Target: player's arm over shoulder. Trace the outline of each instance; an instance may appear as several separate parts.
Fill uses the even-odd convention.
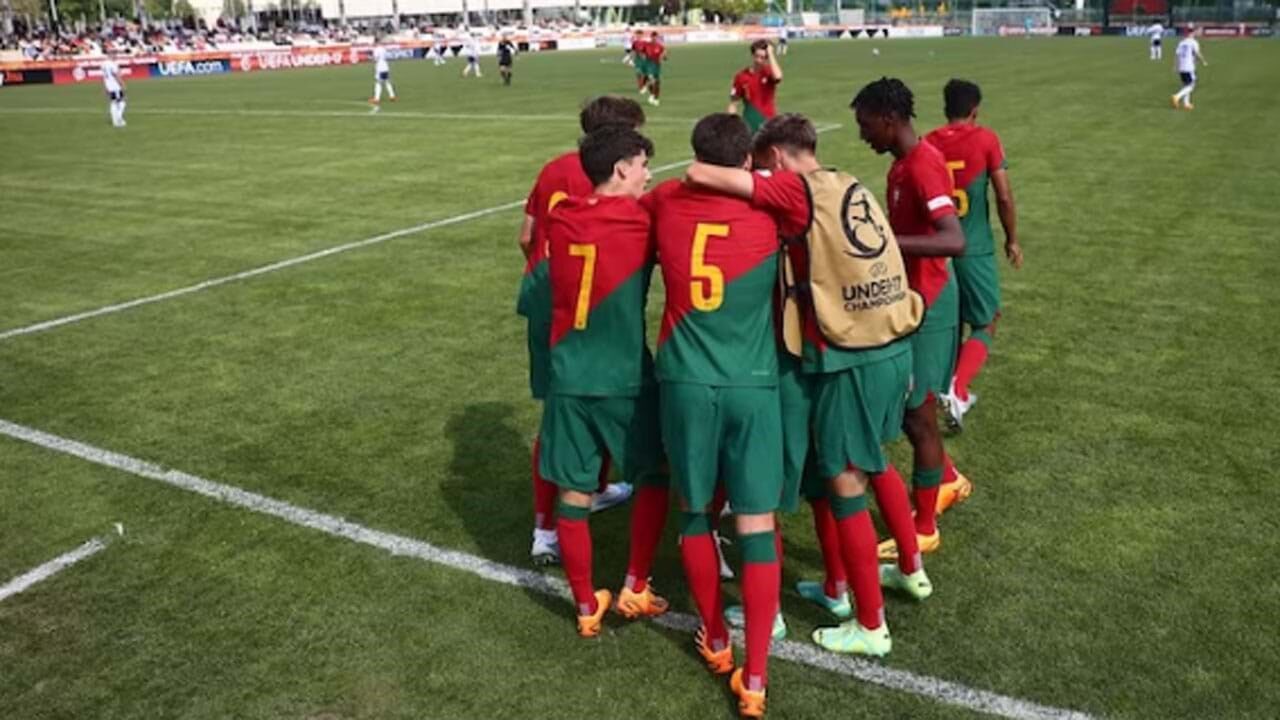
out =
[[[806,231],[811,221],[811,202],[808,187],[803,178],[796,173],[784,170],[760,170],[751,174],[753,182],[753,192],[750,198],[753,206],[767,212],[773,216],[783,234],[789,236],[799,235]]]
[[[740,168],[729,168],[696,161],[686,170],[686,178],[690,183],[723,193],[746,199],[751,199],[753,191],[753,184],[752,173]]]

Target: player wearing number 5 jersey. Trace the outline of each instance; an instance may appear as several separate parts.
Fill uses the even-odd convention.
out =
[[[782,435],[772,298],[776,280],[779,245],[775,221],[747,201],[672,179],[644,198],[652,213],[667,299],[657,349],[657,372],[661,387],[663,437],[682,504],[681,555],[702,622],[696,647],[715,674],[732,672],[734,663],[721,600],[718,558],[708,508],[718,482],[723,482],[733,509],[743,560],[742,585],[746,631],[746,663],[730,678],[743,716],[758,717],[764,713],[769,644],[779,600],[780,569],[773,515],[782,495]],[[704,117],[694,128],[692,142],[697,161],[713,166],[744,169],[749,165],[752,136],[742,119],[727,112]]]
[[[768,169],[750,173],[694,162],[687,174],[692,181],[743,197],[773,216],[784,239],[794,279],[787,278],[783,317],[786,346],[780,388],[788,482],[799,477],[813,428],[814,469],[821,488],[806,481],[805,494],[811,501],[828,576],[827,587],[803,581],[796,590],[843,619],[853,613],[843,588],[852,585],[857,617],[840,626],[816,630],[814,640],[830,650],[879,656],[890,652],[892,645],[883,611],[882,574],[876,563],[876,538],[865,495],[868,484],[872,486],[887,524],[903,537],[904,550],[899,570],[888,582],[922,599],[933,590],[914,547],[915,537],[906,490],[882,448],[900,432],[911,367],[911,345],[905,337],[920,322],[921,300],[907,290],[902,261],[892,237],[866,226],[872,200],[866,199],[866,214],[850,204],[861,187],[854,178],[823,167],[816,157],[817,133],[812,123],[803,116],[785,113],[767,122],[755,138],[755,164]],[[887,332],[846,347],[836,345],[819,323],[814,278],[829,278],[849,250],[861,254],[863,237],[853,226],[879,235],[879,246],[869,255],[855,255],[858,266],[877,279],[849,284],[839,278],[839,312],[855,312],[864,327],[889,328]],[[874,288],[886,291],[880,302],[859,304],[843,292]],[[883,322],[897,317],[901,308],[914,308],[905,326]],[[804,328],[796,328],[796,316],[786,310],[795,302]],[[815,246],[835,251],[818,259],[810,250]],[[795,348],[796,333],[802,333],[802,348]],[[803,356],[792,364],[790,353]]]
[[[649,140],[626,126],[610,125],[591,132],[580,144],[581,163],[594,188],[591,195],[565,198],[547,215],[551,292],[550,393],[545,401],[541,431],[540,472],[560,488],[557,527],[563,563],[577,609],[579,634],[588,638],[599,634],[604,614],[614,599],[608,590],[596,590],[592,577],[592,542],[587,520],[598,476],[606,456],[612,456],[622,469],[624,479],[639,485],[644,500],[633,507],[630,556],[626,582],[618,598],[617,611],[630,618],[662,614],[668,605],[649,588],[649,572],[666,516],[668,497],[661,465],[656,389],[645,333],[645,303],[654,260],[649,213],[637,202],[649,178],[648,160],[653,148]]]
[[[970,331],[960,348],[953,378],[941,399],[951,424],[958,428],[977,397],[969,388],[985,361],[996,334],[996,324],[1000,314],[1001,297],[994,250],[994,238],[988,208],[988,183],[994,188],[998,212],[1005,235],[1005,254],[1015,269],[1021,268],[1023,257],[1016,226],[1016,213],[1004,152],[995,132],[976,124],[982,94],[975,83],[953,79],[944,88],[945,112],[948,124],[929,133],[925,140],[942,152],[953,182],[953,197],[965,238],[964,252],[951,260],[959,291],[959,319]]]

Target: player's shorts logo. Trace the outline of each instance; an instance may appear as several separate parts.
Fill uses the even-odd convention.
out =
[[[888,238],[884,229],[876,220],[868,195],[859,183],[855,183],[849,187],[844,196],[843,203],[842,223],[845,236],[851,248],[843,251],[852,257],[864,259],[872,259],[880,256],[888,245]]]

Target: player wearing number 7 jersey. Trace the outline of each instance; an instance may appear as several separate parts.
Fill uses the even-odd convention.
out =
[[[663,437],[682,504],[681,552],[687,578],[702,621],[696,647],[714,673],[725,674],[735,668],[721,600],[719,564],[708,507],[718,482],[723,482],[732,506],[743,559],[742,585],[746,631],[746,663],[730,678],[743,716],[758,717],[764,713],[769,644],[779,601],[780,568],[773,515],[782,495],[782,432],[772,300],[776,279],[779,247],[777,227],[770,215],[741,199],[672,179],[658,187],[643,200],[652,213],[667,299],[657,349],[657,373],[660,381]],[[713,166],[744,169],[749,166],[752,135],[742,119],[727,112],[705,116],[693,129],[692,142],[697,161]]]
[[[539,173],[526,202],[524,222],[519,235],[519,244],[527,262],[520,286],[517,313],[527,318],[530,389],[535,400],[543,400],[548,390],[550,369],[551,298],[547,257],[546,217],[558,203],[570,196],[583,196],[592,193],[592,183],[584,171],[577,149],[549,161]],[[559,546],[555,528],[556,487],[539,473],[540,443],[535,442],[532,455],[532,478],[534,505],[534,523],[531,556],[536,564],[559,563]],[[607,95],[595,98],[584,105],[579,116],[582,133],[587,134],[604,125],[619,124],[638,129],[645,121],[643,109],[634,100]],[[593,509],[602,509],[630,498],[632,488],[624,483],[603,484],[608,475],[608,462],[601,470],[601,490],[593,503]]]
[[[960,347],[954,375],[949,389],[941,398],[951,424],[957,428],[978,397],[968,389],[985,361],[995,336],[1001,298],[994,251],[994,239],[988,209],[988,182],[994,188],[998,212],[1005,234],[1005,254],[1015,269],[1021,268],[1023,257],[1016,226],[1016,212],[1004,153],[999,139],[994,132],[976,123],[982,93],[976,84],[953,78],[944,89],[945,112],[949,123],[929,133],[925,139],[942,152],[953,181],[957,211],[965,237],[965,252],[953,259],[953,269],[958,283],[960,321],[969,327],[969,336]]]
[[[590,195],[563,199],[548,215],[547,235],[550,248],[551,324],[550,392],[545,401],[541,431],[540,472],[560,488],[557,527],[564,568],[577,609],[579,635],[596,637],[613,598],[608,590],[596,590],[592,577],[592,542],[588,524],[591,498],[605,456],[612,456],[626,479],[636,484],[651,502],[637,503],[633,509],[630,556],[626,582],[618,598],[617,611],[628,618],[658,615],[666,611],[668,602],[654,594],[647,578],[665,521],[668,502],[665,477],[660,471],[662,457],[652,363],[645,336],[645,303],[654,260],[649,213],[637,202],[649,178],[648,159],[654,149],[649,140],[626,126],[610,125],[594,131],[581,141],[579,156],[594,189]]]

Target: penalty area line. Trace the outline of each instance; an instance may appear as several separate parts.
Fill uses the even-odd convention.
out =
[[[442,548],[427,542],[366,527],[340,517],[305,508],[229,485],[217,482],[11,422],[0,420],[0,435],[154,481],[259,514],[275,517],[289,523],[386,551],[394,556],[411,557],[468,573],[495,582],[566,599],[570,596],[564,580],[525,569],[513,567],[460,551]],[[809,644],[786,640],[772,643],[772,656],[957,707],[1016,720],[1093,720],[1089,714],[1044,705],[852,657],[832,655]],[[700,622],[689,614],[670,612],[655,621],[665,628],[691,632]]]
[[[72,566],[97,554],[109,546],[110,536],[92,538],[76,548],[67,552],[0,585],[0,601],[23,592],[31,587],[52,577]],[[116,532],[123,535],[123,526],[117,523]]]

